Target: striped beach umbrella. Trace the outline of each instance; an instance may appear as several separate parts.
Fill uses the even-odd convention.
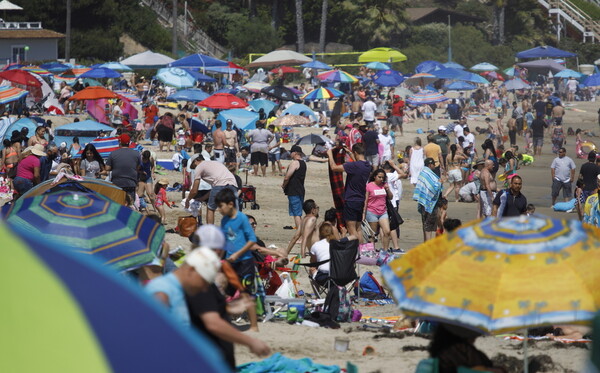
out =
[[[0,319],[0,344],[3,350],[3,357],[0,361],[0,372],[97,372],[178,371],[229,372],[212,343],[202,336],[174,323],[163,307],[146,295],[140,287],[89,257],[71,252],[65,245],[39,239],[18,227],[11,227],[1,224],[0,232],[0,261],[7,267],[0,272],[0,282],[7,285],[3,291],[3,311],[7,316]],[[160,343],[155,343],[156,336],[160,336]]]
[[[161,249],[165,231],[162,225],[133,210],[94,193],[86,193],[65,191],[17,200],[7,213],[7,222],[12,225],[21,227],[30,233],[34,240],[51,241],[74,248],[78,252],[96,257],[105,264],[111,266],[119,271],[130,270],[151,263],[156,257]]]
[[[24,66],[19,69],[32,73],[34,73],[41,76],[51,76],[54,74],[49,71],[38,66],[31,65],[33,66]]]
[[[69,69],[65,71],[59,75],[54,75],[54,79],[58,81],[67,83],[69,85],[73,85],[78,77],[82,74],[92,69],[84,67],[82,68],[75,67]]]
[[[405,79],[404,83],[408,86],[419,86],[423,87],[423,88],[429,84],[434,82],[440,78],[428,73],[417,73]]]
[[[306,100],[311,101],[322,99],[329,99],[342,96],[345,94],[343,92],[333,88],[320,87],[312,91],[307,93],[301,97],[302,100]]]
[[[29,92],[25,90],[16,87],[6,86],[0,86],[0,104],[5,104],[14,101],[18,100],[26,96]]]
[[[409,97],[406,101],[408,104],[415,105],[420,105],[433,104],[445,101],[449,99],[442,94],[434,91],[422,91]]]
[[[94,145],[101,156],[106,159],[113,151],[120,148],[119,141],[119,137],[108,137],[106,138],[98,138],[90,142],[90,143]],[[143,151],[143,147],[140,145],[132,141],[129,146],[131,148],[141,152]],[[80,158],[82,155],[83,149],[73,156],[73,158]]]
[[[131,102],[138,102],[143,101],[138,96],[132,93],[125,90],[115,90],[113,91],[127,100]]]
[[[354,83],[358,82],[358,79],[346,72],[342,70],[331,70],[317,75],[317,78],[324,82],[331,82]]]

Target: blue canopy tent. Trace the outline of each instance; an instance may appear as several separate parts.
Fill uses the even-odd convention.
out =
[[[316,121],[318,120],[318,116],[314,113],[314,111],[307,106],[303,104],[294,104],[284,111],[281,115],[282,116],[286,115],[287,114],[295,115],[299,115],[302,113],[310,117],[312,121]]]
[[[198,102],[203,100],[209,97],[210,95],[202,90],[198,88],[190,88],[183,90],[179,91],[167,97],[167,101],[185,101]]]
[[[97,138],[101,132],[110,132],[114,130],[114,128],[92,120],[84,120],[86,121],[75,122],[61,126],[55,129],[55,143],[58,144],[65,142],[69,147],[72,143],[73,137],[77,136],[82,147],[86,144]]]
[[[417,73],[430,73],[436,70],[444,68],[444,65],[439,62],[435,61],[425,61],[420,63],[420,64],[416,66],[415,71]]]
[[[192,54],[177,60],[168,64],[169,67],[176,67],[199,68],[204,68],[210,66],[228,66],[227,62],[206,55],[200,54]]]
[[[600,73],[599,73],[588,76],[585,80],[584,79],[583,85],[588,87],[593,86],[600,86]]]
[[[13,131],[20,131],[24,128],[28,128],[29,136],[33,136],[37,127],[39,126],[37,121],[24,117],[3,128],[0,128],[0,151],[4,148],[2,141],[6,138],[10,138]]]
[[[539,46],[534,48],[519,52],[516,55],[517,58],[525,59],[526,58],[561,58],[574,57],[578,56],[575,53],[567,52],[551,46]]]
[[[274,108],[278,106],[277,103],[274,102],[270,100],[262,99],[257,99],[255,100],[249,101],[248,103],[252,109],[256,112],[257,112],[262,108],[267,115],[268,115],[270,111],[274,110]]]
[[[259,114],[255,112],[242,109],[231,109],[219,112],[217,119],[221,121],[224,125],[228,119],[231,119],[235,127],[241,130],[248,130],[256,128],[256,123],[259,118]]]

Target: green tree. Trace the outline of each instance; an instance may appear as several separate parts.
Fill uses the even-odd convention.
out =
[[[236,56],[242,56],[251,53],[266,53],[275,49],[281,45],[282,40],[266,19],[258,20],[256,17],[251,19],[246,19],[237,23],[234,28],[231,28],[227,33],[228,46]],[[255,37],[260,34],[260,37]]]

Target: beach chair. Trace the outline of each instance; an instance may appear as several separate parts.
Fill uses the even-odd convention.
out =
[[[339,309],[345,310],[350,308],[349,295],[356,285],[357,287],[358,277],[356,270],[356,262],[358,255],[359,240],[330,240],[330,276],[327,283],[328,290],[324,306],[324,311],[329,314],[333,321],[338,321]],[[344,320],[349,315],[342,315],[340,322]]]

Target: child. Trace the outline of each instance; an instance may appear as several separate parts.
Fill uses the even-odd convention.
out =
[[[175,150],[179,151],[183,150],[186,146],[186,140],[185,131],[182,129],[180,129],[177,134],[177,149]]]
[[[438,236],[444,233],[444,223],[447,218],[448,199],[444,198],[445,197],[440,197],[440,200],[438,201],[439,205],[438,220],[438,228],[436,232],[436,236]]]
[[[243,213],[237,210],[236,205],[237,196],[229,189],[223,189],[217,195],[215,199],[219,212],[222,214],[221,228],[225,234],[227,241],[225,257],[232,265],[244,285],[244,291],[254,297],[256,297],[257,289],[255,282],[255,276],[257,272],[253,256],[251,250],[257,240],[256,236],[247,216]],[[247,310],[251,325],[251,330],[258,331],[257,315],[255,305],[250,305]]]
[[[530,216],[534,214],[535,212],[535,206],[532,204],[528,204],[526,210],[527,217],[528,216]]]
[[[165,203],[170,209],[174,203],[169,201],[166,192],[166,188],[169,184],[168,179],[162,177],[155,185],[154,192],[156,196],[155,206],[160,215],[162,224],[165,225],[166,223],[166,215],[165,210],[163,206]]]

